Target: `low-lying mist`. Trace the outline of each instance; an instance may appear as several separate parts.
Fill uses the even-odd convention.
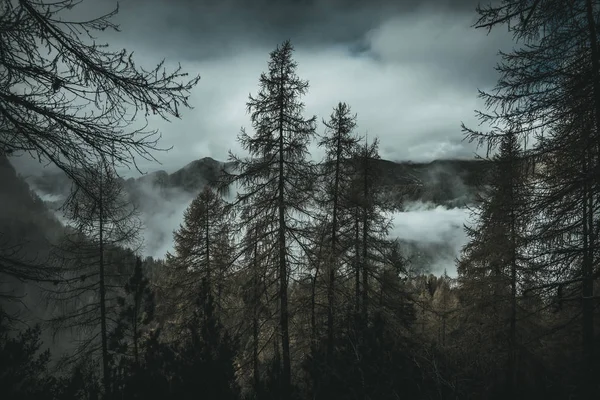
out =
[[[469,210],[464,207],[453,207],[436,204],[431,202],[416,201],[403,204],[402,210],[392,214],[393,227],[390,233],[390,238],[398,238],[409,260],[411,269],[441,275],[445,270],[451,277],[456,275],[456,260],[467,241],[464,226],[468,222]],[[196,195],[179,188],[164,188],[143,180],[139,180],[133,185],[129,185],[130,196],[139,211],[139,216],[144,227],[142,231],[143,244],[140,250],[143,256],[150,256],[156,259],[165,259],[166,253],[173,250],[173,232],[178,229],[183,219],[184,212]],[[64,198],[59,195],[47,193],[30,183],[32,188],[54,211],[58,219],[64,224],[69,224],[59,208]]]
[[[418,268],[427,270],[432,273],[439,275],[446,271],[449,276],[456,276],[456,270],[455,260],[459,256],[461,248],[467,243],[467,237],[463,226],[469,223],[470,211],[466,208],[452,208],[419,201],[405,204],[402,212],[393,213],[393,227],[390,233],[391,237],[397,238],[402,242],[408,245],[409,252],[416,253],[412,261]]]

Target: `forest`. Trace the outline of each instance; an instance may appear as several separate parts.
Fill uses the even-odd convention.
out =
[[[390,238],[391,216],[401,201],[415,195],[408,190],[390,200],[376,131],[362,136],[356,128],[360,118],[342,98],[325,117],[306,115],[303,99],[309,90],[290,40],[284,40],[265,56],[266,68],[244,106],[252,123],[236,135],[242,154],[230,152],[228,162],[188,205],[165,259],[141,256],[144,226],[119,168],[137,168],[136,159],[153,160],[160,147],[160,133],[148,124],[134,124],[153,115],[165,119],[182,118],[180,111],[192,108],[188,97],[201,78],[160,64],[150,71],[136,64],[134,54],[95,43],[92,32],[118,29],[112,21],[116,11],[86,21],[71,21],[59,16],[77,5],[77,0],[2,0],[0,18],[0,388],[3,399],[193,399],[416,399],[600,399],[599,369],[600,219],[600,54],[597,30],[600,5],[592,0],[506,0],[477,8],[476,29],[509,29],[515,39],[513,51],[500,54],[497,85],[492,92],[478,91],[487,108],[476,112],[486,131],[462,124],[465,139],[483,148],[486,174],[480,174],[467,242],[456,261],[457,277],[431,275],[427,269],[417,269],[399,241]],[[8,158],[28,154],[63,171],[72,184],[58,219],[12,166]],[[311,144],[322,150],[323,159],[310,157]]]

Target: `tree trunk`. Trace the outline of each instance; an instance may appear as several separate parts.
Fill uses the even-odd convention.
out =
[[[317,339],[316,314],[316,288],[319,270],[320,268],[320,262],[317,258],[316,265],[315,274],[312,279],[311,290],[311,335],[312,343],[316,345]],[[319,250],[318,256],[320,259],[321,253]]]
[[[210,239],[210,231],[209,216],[210,210],[207,209],[205,212],[205,237],[206,259],[206,272],[207,286],[210,290],[211,286],[211,278],[210,247],[211,244]]]
[[[258,283],[259,285],[257,260],[258,246],[257,242],[255,240],[253,254],[253,293],[253,327],[252,325],[253,333],[253,379],[254,393],[258,394],[260,383],[258,354],[259,346],[259,325],[258,314],[259,292]]]
[[[105,269],[104,262],[103,223],[104,216],[103,205],[103,185],[102,170],[101,172],[99,186],[99,241],[99,280],[100,302],[101,341],[102,353],[103,376],[104,390],[104,398],[109,398],[110,394],[110,375],[108,359],[106,312],[106,306]]]
[[[510,393],[513,398],[516,398],[518,394],[517,381],[517,289],[517,249],[516,236],[517,238],[515,207],[517,207],[514,191],[514,185],[519,183],[517,181],[518,174],[515,173],[516,163],[520,161],[515,158],[516,154],[511,154],[510,163],[510,196],[511,210],[510,214],[511,254],[510,284],[511,292],[510,336],[509,337],[510,342],[509,355],[509,366],[510,388]]]
[[[334,342],[334,312],[335,278],[337,263],[337,232],[339,192],[340,170],[341,146],[340,132],[337,132],[337,149],[334,184],[331,235],[331,248],[328,265],[329,269],[328,302],[327,340],[327,361],[330,362],[333,356]]]
[[[283,398],[289,398],[291,383],[291,369],[288,318],[287,267],[286,252],[287,254],[286,243],[285,204],[284,191],[284,139],[283,124],[284,118],[283,113],[284,109],[284,105],[280,103],[279,128],[279,170],[278,193],[279,233],[279,268],[280,280],[279,284],[280,306],[280,323],[283,365],[282,376],[282,394]],[[283,86],[280,90],[283,91]]]
[[[360,243],[359,239],[360,231],[360,226],[359,209],[360,208],[356,207],[355,212],[355,247],[355,272],[355,314],[357,318],[360,311],[360,264]]]
[[[596,376],[595,378],[594,351],[594,287],[593,267],[596,239],[593,222],[593,196],[590,183],[593,157],[590,153],[594,146],[590,137],[590,131],[586,130],[587,137],[586,144],[585,170],[584,229],[584,248],[583,277],[583,300],[582,304],[583,310],[583,329],[582,340],[583,344],[584,386],[585,393],[589,393],[590,398],[594,398]],[[592,73],[594,96],[594,108],[596,140],[596,148],[600,149],[600,63],[593,5],[592,0],[586,0],[586,9],[592,57]]]
[[[363,185],[362,224],[362,314],[363,322],[366,326],[368,317],[368,292],[369,288],[368,275],[368,223],[369,203],[368,199],[369,194],[368,169],[369,165],[368,158],[368,150],[367,143],[365,143],[365,152],[363,160]]]

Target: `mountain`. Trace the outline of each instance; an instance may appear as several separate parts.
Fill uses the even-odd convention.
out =
[[[486,182],[491,163],[483,160],[436,160],[428,163],[396,162],[385,160],[377,160],[382,174],[382,185],[390,201],[398,205],[405,201],[419,201],[452,207],[459,207],[473,202],[479,184]],[[179,191],[193,195],[199,192],[205,184],[216,181],[222,168],[231,171],[233,165],[207,157],[193,161],[171,174],[163,170],[156,171],[137,178],[129,178],[124,184],[134,199],[139,198],[149,187],[159,190],[166,198]],[[70,187],[69,179],[61,172],[46,172],[41,175],[29,177],[28,182],[36,191],[62,198],[66,196]],[[43,199],[52,202],[55,198]]]
[[[17,237],[30,244],[42,240],[49,234],[57,231],[61,226],[52,213],[48,210],[43,201],[18,174],[9,161],[5,156],[0,155],[0,180],[1,184],[0,197],[0,233],[6,238],[13,238]]]
[[[217,180],[222,169],[230,170],[233,164],[220,162],[209,157],[205,157],[191,162],[182,168],[171,174],[163,170],[156,171],[136,179],[131,178],[127,180],[127,184],[133,187],[143,184],[148,184],[162,189],[173,188],[180,189],[186,192],[195,193],[199,191],[205,184],[214,182]]]
[[[27,279],[44,277],[48,267],[45,263],[52,247],[52,243],[61,235],[63,228],[61,224],[38,196],[15,170],[9,161],[5,156],[0,154],[0,306],[10,314],[22,311],[20,304],[26,304],[33,313],[37,312],[42,300],[39,290],[33,284],[28,284]],[[4,301],[7,297],[11,297],[17,301]]]
[[[474,202],[480,187],[488,182],[492,164],[490,161],[474,159],[466,160],[446,159],[448,160],[435,160],[429,163],[395,162],[384,160],[379,160],[379,166],[382,173],[382,185],[391,202],[399,205],[405,202],[421,201],[449,207],[463,207]]]

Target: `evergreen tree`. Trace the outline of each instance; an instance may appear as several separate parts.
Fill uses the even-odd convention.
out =
[[[213,294],[220,301],[219,288],[223,288],[225,276],[231,267],[231,261],[227,256],[231,249],[231,233],[229,229],[230,220],[228,210],[225,209],[225,202],[207,185],[202,192],[194,199],[184,214],[184,220],[179,229],[174,233],[174,254],[167,253],[167,265],[170,271],[166,285],[172,302],[176,308],[171,310],[184,320],[190,318],[197,294],[201,287],[202,280],[206,279]]]
[[[133,273],[124,287],[124,296],[120,296],[116,299],[120,309],[118,317],[118,323],[111,335],[110,340],[113,350],[120,349],[119,353],[129,359],[135,367],[139,367],[141,362],[140,349],[142,343],[144,330],[148,329],[153,320],[155,308],[154,294],[151,288],[143,270],[141,258],[136,257],[135,265]]]
[[[233,400],[239,398],[239,389],[236,381],[234,364],[237,344],[222,326],[216,313],[215,306],[207,280],[203,278],[202,289],[198,297],[193,319],[186,326],[188,332],[183,341],[177,345],[178,360],[174,371],[175,381],[172,394],[174,398],[191,399],[199,396],[209,399],[216,399]]]
[[[593,305],[595,276],[594,259],[598,253],[597,214],[600,162],[600,66],[596,23],[597,9],[592,0],[566,2],[508,0],[478,10],[480,18],[476,26],[490,29],[499,25],[508,24],[515,37],[524,44],[520,49],[502,55],[503,61],[498,68],[501,75],[494,93],[479,92],[489,109],[500,110],[496,113],[479,113],[481,120],[495,127],[490,132],[484,133],[465,128],[469,137],[493,149],[500,143],[505,128],[524,138],[538,140],[530,151],[542,164],[570,166],[564,170],[557,168],[545,168],[542,186],[535,201],[537,217],[541,223],[537,232],[540,239],[538,259],[543,260],[545,270],[537,287],[541,291],[579,282],[578,292],[581,299],[582,376],[581,395],[587,398],[598,392],[595,380],[594,319]],[[557,212],[566,206],[569,217],[556,218]],[[562,140],[571,135],[570,141]]]
[[[315,133],[315,117],[306,120],[302,115],[304,105],[299,99],[307,92],[308,84],[296,75],[297,64],[292,58],[293,47],[287,40],[271,53],[267,73],[261,74],[259,83],[260,91],[256,97],[250,96],[247,106],[250,113],[255,135],[251,136],[242,129],[238,139],[243,148],[250,154],[248,158],[238,158],[231,153],[230,157],[237,169],[237,173],[227,175],[224,183],[228,186],[236,182],[242,190],[237,196],[234,205],[256,209],[255,213],[246,213],[245,225],[253,224],[255,218],[261,218],[262,222],[268,225],[267,231],[271,243],[276,243],[276,259],[270,259],[269,269],[277,271],[278,279],[279,321],[282,361],[282,387],[284,399],[289,396],[291,388],[291,371],[288,290],[289,275],[296,263],[291,250],[294,243],[299,244],[303,241],[303,227],[309,214],[307,207],[312,197],[312,183],[314,176],[314,169],[308,158],[308,146]]]
[[[40,351],[42,344],[40,340],[41,330],[39,325],[21,332],[16,336],[10,331],[6,314],[0,308],[0,384],[3,398],[9,400],[52,399],[52,394],[56,387],[55,380],[48,374],[48,365],[50,358],[50,350]]]
[[[487,193],[481,197],[479,207],[474,212],[477,222],[477,226],[465,228],[470,240],[463,250],[463,256],[458,268],[459,277],[469,302],[474,308],[471,314],[483,316],[487,321],[487,331],[495,336],[487,338],[493,343],[497,343],[503,351],[503,359],[507,360],[507,385],[510,389],[511,398],[519,395],[517,380],[518,368],[517,362],[520,345],[519,340],[523,335],[519,333],[517,323],[523,313],[518,300],[524,288],[525,277],[531,274],[531,264],[529,260],[531,212],[529,206],[531,199],[530,186],[525,167],[522,151],[515,134],[508,132],[501,143],[500,152],[494,159],[494,167]]]
[[[349,190],[352,174],[350,161],[359,142],[358,138],[351,135],[356,124],[356,115],[352,115],[349,107],[344,103],[339,103],[331,115],[329,121],[323,121],[326,128],[325,136],[319,141],[319,146],[325,150],[325,157],[321,164],[323,184],[321,189],[317,194],[317,203],[320,205],[329,229],[328,240],[328,256],[325,262],[328,276],[327,285],[327,300],[328,304],[327,319],[327,356],[329,360],[333,356],[334,334],[335,282],[342,253],[340,235],[348,235],[351,225],[349,197]]]
[[[266,342],[263,337],[268,331],[264,325],[271,319],[273,311],[269,300],[273,293],[278,293],[273,288],[272,279],[268,274],[269,270],[267,266],[271,265],[269,258],[274,250],[265,231],[269,224],[261,224],[260,220],[256,220],[251,226],[247,226],[240,245],[243,250],[242,261],[243,268],[242,273],[242,299],[244,306],[244,316],[240,315],[243,329],[252,334],[249,339],[251,350],[249,355],[250,361],[246,363],[252,366],[252,376],[251,381],[252,393],[255,398],[260,398],[266,383],[262,374],[261,358],[265,357]],[[245,318],[249,314],[252,318]],[[247,212],[251,212],[250,208],[246,210]]]
[[[118,178],[112,166],[107,162],[101,162],[93,173],[88,175],[86,179],[97,182],[91,195],[88,191],[76,190],[64,206],[66,216],[72,223],[72,232],[66,236],[54,253],[54,262],[61,266],[63,275],[49,291],[49,300],[67,307],[51,317],[51,324],[56,331],[76,328],[83,337],[80,347],[71,359],[72,362],[80,357],[93,355],[100,351],[102,363],[105,396],[109,395],[111,385],[110,380],[108,338],[114,316],[116,304],[116,288],[121,287],[125,276],[122,265],[128,261],[117,255],[128,252],[118,246],[135,246],[138,240],[141,224],[136,210],[128,201],[123,191],[122,181]],[[100,344],[95,343],[99,335]]]
[[[378,161],[380,157],[378,151],[379,140],[376,138],[370,145],[366,139],[364,144],[356,149],[353,158],[354,166],[354,178],[352,182],[350,199],[354,221],[354,251],[355,287],[356,304],[360,306],[360,316],[365,325],[368,320],[369,301],[370,291],[369,281],[375,275],[377,265],[382,263],[385,259],[385,255],[388,247],[387,234],[391,226],[391,218],[385,214],[387,208],[382,195],[382,190],[379,184],[382,175]]]

